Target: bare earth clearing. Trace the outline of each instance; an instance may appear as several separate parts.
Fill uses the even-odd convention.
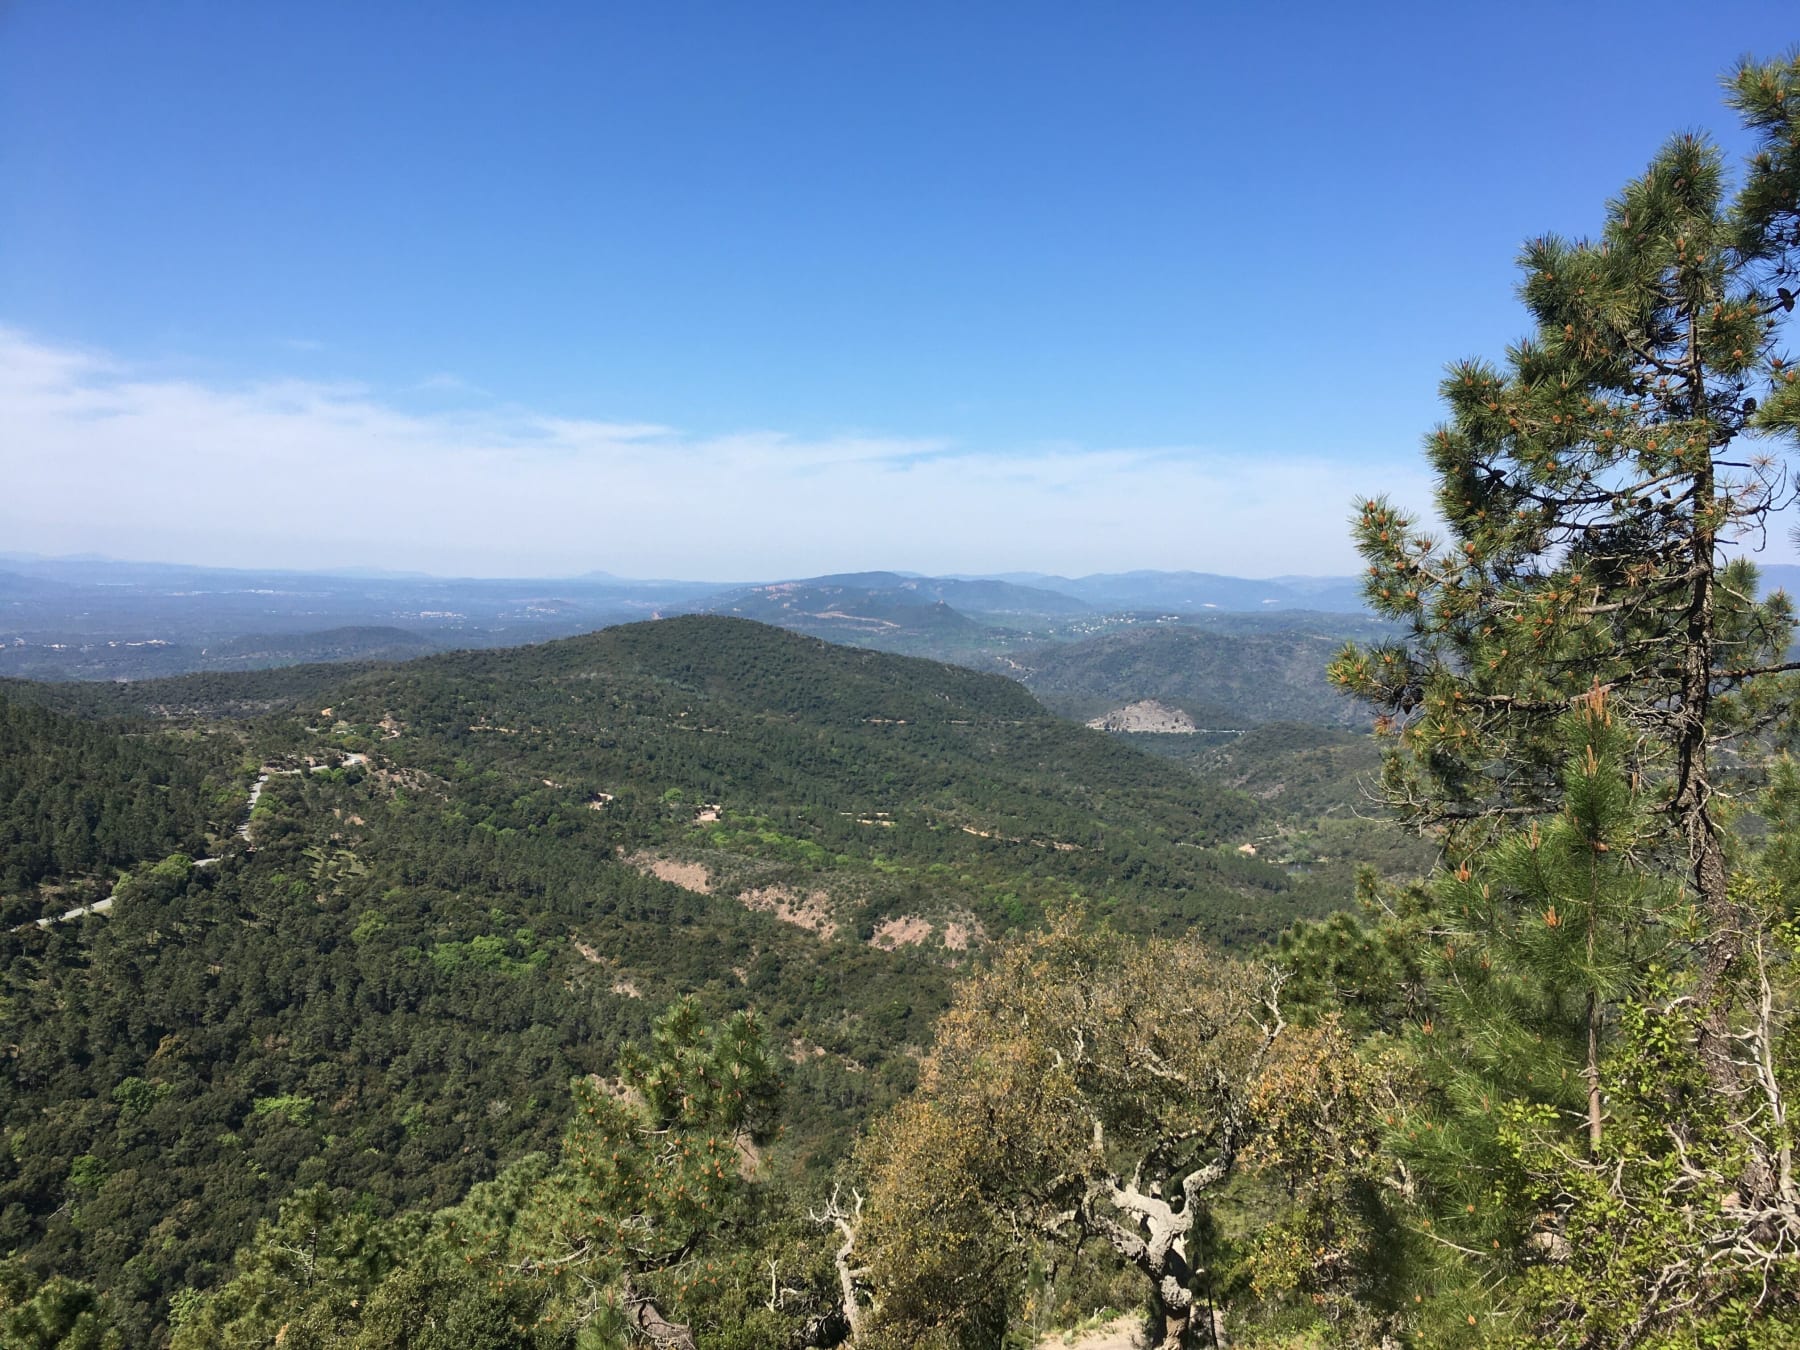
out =
[[[1088,722],[1087,726],[1094,729],[1113,732],[1171,734],[1195,734],[1198,728],[1192,717],[1183,710],[1165,705],[1155,700],[1142,700],[1124,706]]]
[[[796,886],[773,884],[743,890],[734,898],[746,908],[814,933],[821,941],[830,941],[842,933],[842,924],[834,909],[832,894],[822,886],[804,890]],[[641,853],[624,858],[624,862],[644,874],[701,894],[713,895],[719,883],[706,864]],[[915,914],[891,917],[878,923],[867,943],[884,952],[926,944],[939,927],[933,921]],[[941,942],[946,950],[960,953],[983,944],[987,936],[980,923],[965,913],[942,924]],[[1078,847],[1059,843],[1052,846],[1060,849]],[[599,959],[583,950],[582,954],[592,961]]]
[[[1126,1314],[1102,1326],[1078,1333],[1068,1340],[1063,1333],[1047,1336],[1038,1343],[1036,1350],[1145,1350],[1146,1343],[1142,1336],[1142,1317]]]
[[[900,947],[922,945],[932,932],[932,924],[920,917],[911,915],[884,920],[877,926],[869,944],[881,950],[893,950]]]
[[[641,855],[626,860],[629,864],[646,873],[666,882],[703,894],[710,894],[713,888],[712,881],[707,868],[702,863],[682,862],[666,858],[646,857]]]
[[[815,932],[823,940],[828,940],[836,934],[838,926],[831,912],[829,893],[820,888],[803,895],[787,887],[772,886],[745,891],[739,898],[746,907],[754,911],[771,913],[777,919]]]

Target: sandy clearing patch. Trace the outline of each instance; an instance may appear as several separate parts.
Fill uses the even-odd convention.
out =
[[[946,949],[954,951],[966,951],[973,945],[979,945],[986,942],[985,931],[978,921],[971,920],[957,920],[946,923],[943,934],[943,944]]]
[[[640,871],[664,881],[703,894],[711,894],[713,887],[710,874],[704,864],[656,857],[640,856],[627,860]]]
[[[787,887],[773,886],[749,890],[739,896],[740,903],[754,911],[770,913],[777,919],[815,932],[823,940],[828,940],[835,935],[838,926],[832,915],[829,894],[822,889],[815,889],[803,897],[796,891]]]
[[[622,978],[615,981],[610,988],[612,993],[629,998],[638,999],[643,997],[642,993],[632,980],[628,978]]]
[[[1144,1350],[1147,1344],[1142,1335],[1142,1317],[1127,1314],[1099,1327],[1073,1334],[1057,1333],[1046,1336],[1038,1343],[1037,1350]]]
[[[587,962],[597,964],[601,963],[602,958],[599,952],[593,947],[573,937],[571,939],[572,945],[579,955]]]
[[[933,930],[932,923],[918,916],[902,916],[885,920],[877,926],[870,940],[870,945],[879,949],[891,951],[904,946],[914,946],[923,944]]]

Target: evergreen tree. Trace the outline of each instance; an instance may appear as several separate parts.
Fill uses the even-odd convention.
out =
[[[1524,248],[1522,293],[1537,328],[1499,367],[1475,360],[1453,365],[1443,387],[1451,417],[1427,439],[1448,536],[1437,539],[1382,498],[1367,500],[1354,523],[1373,607],[1408,626],[1406,640],[1344,650],[1330,671],[1341,687],[1376,705],[1395,744],[1383,773],[1390,796],[1411,824],[1440,833],[1453,868],[1436,885],[1430,1006],[1412,1037],[1428,1090],[1394,1118],[1400,1189],[1426,1211],[1418,1228],[1461,1269],[1438,1264],[1423,1324],[1492,1339],[1481,1304],[1505,1306],[1528,1339],[1554,1333],[1572,1345],[1780,1343],[1771,1311],[1795,1285],[1800,1222],[1785,1095],[1792,1072],[1791,975],[1782,908],[1727,826],[1757,748],[1789,709],[1793,609],[1783,594],[1758,599],[1756,571],[1730,551],[1757,538],[1790,489],[1775,453],[1800,441],[1800,383],[1781,345],[1800,261],[1800,57],[1740,67],[1727,88],[1761,143],[1733,194],[1717,148],[1700,136],[1677,136],[1612,204],[1597,240],[1534,239]],[[1772,863],[1789,857],[1778,829]]]
[[[1409,625],[1408,641],[1346,650],[1331,667],[1336,682],[1382,709],[1405,754],[1392,760],[1388,782],[1399,804],[1417,821],[1455,821],[1543,811],[1559,798],[1554,720],[1597,681],[1644,736],[1644,768],[1655,772],[1710,927],[1709,978],[1717,984],[1741,950],[1713,796],[1717,740],[1734,715],[1722,700],[1783,666],[1792,610],[1783,597],[1757,602],[1753,570],[1724,560],[1727,547],[1758,536],[1786,483],[1772,452],[1800,441],[1800,382],[1778,343],[1795,298],[1787,286],[1800,261],[1800,58],[1740,69],[1730,95],[1763,140],[1736,195],[1728,195],[1720,151],[1701,135],[1676,136],[1612,204],[1599,239],[1574,241],[1547,234],[1525,245],[1521,291],[1537,330],[1510,350],[1504,369],[1476,359],[1453,364],[1442,387],[1451,417],[1427,438],[1448,537],[1436,538],[1382,498],[1368,500],[1354,521],[1372,607]]]
[[[1462,1030],[1455,1070],[1461,1100],[1553,1099],[1584,1123],[1589,1149],[1597,1151],[1605,1128],[1600,1086],[1602,1049],[1613,1009],[1640,994],[1650,965],[1666,952],[1678,930],[1674,898],[1643,870],[1644,851],[1654,840],[1649,816],[1628,775],[1629,731],[1613,718],[1606,694],[1598,690],[1560,720],[1566,752],[1562,812],[1544,822],[1532,821],[1441,880],[1442,943],[1436,1003]]]
[[[1800,57],[1742,66],[1728,82],[1729,98],[1761,140],[1736,192],[1729,193],[1720,150],[1701,135],[1676,136],[1608,208],[1605,228],[1594,241],[1544,236],[1525,245],[1521,291],[1537,330],[1510,350],[1504,369],[1476,359],[1453,364],[1442,387],[1451,417],[1427,438],[1448,536],[1436,538],[1382,498],[1368,500],[1354,521],[1372,606],[1409,626],[1406,641],[1345,649],[1330,672],[1342,687],[1377,706],[1399,745],[1385,772],[1390,795],[1415,825],[1448,825],[1452,856],[1465,856],[1505,820],[1553,815],[1564,801],[1558,719],[1596,687],[1635,736],[1626,767],[1650,792],[1666,827],[1642,849],[1646,861],[1682,874],[1700,914],[1697,997],[1705,1010],[1699,1048],[1716,1092],[1737,1095],[1745,1088],[1732,1051],[1731,1004],[1757,924],[1732,887],[1718,799],[1722,739],[1753,731],[1784,711],[1792,608],[1783,594],[1757,600],[1755,570],[1727,550],[1758,537],[1788,484],[1774,452],[1800,441],[1800,382],[1780,346],[1800,265]],[[1752,1185],[1769,1185],[1773,1160],[1761,1158]]]
[[[721,1233],[743,1233],[753,1224],[758,1143],[771,1125],[779,1081],[754,1015],[739,1012],[721,1025],[710,1024],[692,999],[680,999],[657,1020],[648,1049],[627,1048],[621,1057],[622,1077],[611,1085],[585,1078],[574,1084],[575,1114],[563,1141],[560,1167],[543,1183],[521,1220],[509,1233],[496,1232],[491,1250],[503,1280],[531,1281],[555,1292],[558,1320],[573,1326],[610,1325],[672,1345],[693,1345],[693,1330],[671,1318],[677,1305],[699,1303],[720,1281],[719,1261],[732,1258],[710,1245]]]
[[[10,1258],[0,1262],[0,1346],[8,1350],[121,1350],[126,1341],[111,1324],[105,1299],[86,1284],[57,1274],[39,1281],[22,1262]]]

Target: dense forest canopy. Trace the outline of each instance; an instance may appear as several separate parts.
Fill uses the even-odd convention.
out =
[[[1259,941],[1347,902],[1347,871],[1297,871],[1239,853],[1237,842],[1275,819],[1256,800],[1049,714],[1015,683],[992,675],[824,643],[740,620],[694,616],[515,650],[449,654],[394,667],[310,667],[110,686],[6,686],[8,863],[3,1008],[13,1067],[0,1098],[12,1149],[0,1167],[3,1242],[30,1270],[92,1280],[130,1340],[163,1335],[175,1291],[214,1286],[281,1196],[320,1184],[384,1217],[451,1203],[512,1160],[557,1147],[573,1104],[570,1081],[610,1074],[659,1009],[684,996],[713,1018],[754,1007],[785,1086],[772,1175],[821,1178],[863,1123],[908,1089],[953,977],[989,942],[1075,900],[1137,932],[1201,930],[1228,942]],[[53,920],[106,894],[115,901],[105,920]]]

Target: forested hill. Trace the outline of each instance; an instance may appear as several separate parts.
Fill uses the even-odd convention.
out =
[[[1204,932],[1237,944],[1345,903],[1341,888],[1239,855],[1236,844],[1263,819],[1260,804],[1044,711],[1021,687],[992,675],[825,643],[741,620],[694,616],[525,648],[440,655],[397,666],[301,668],[96,688],[7,686],[6,928],[0,931],[0,1035],[10,1062],[0,1081],[0,1243],[38,1273],[87,1278],[109,1294],[134,1344],[155,1342],[171,1290],[213,1285],[260,1218],[297,1187],[325,1180],[377,1214],[449,1202],[520,1154],[551,1145],[569,1117],[572,1078],[615,1071],[618,1047],[684,993],[713,1015],[754,1008],[785,1059],[787,1134],[770,1163],[787,1174],[828,1167],[860,1123],[906,1090],[954,972],[986,943],[1077,897],[1127,930]],[[33,691],[55,705],[134,713],[133,720],[72,719],[16,697]],[[54,922],[65,909],[110,890],[111,914]]]
[[[738,706],[817,720],[913,717],[940,721],[973,717],[1013,719],[1043,717],[1044,709],[1013,681],[930,660],[906,658],[836,644],[756,622],[725,616],[686,616],[662,621],[633,624],[522,649],[486,649],[407,666],[411,672],[535,679],[602,678],[616,680],[645,679]]]
[[[1133,930],[1198,924],[1224,940],[1271,935],[1294,914],[1335,904],[1279,871],[1238,857],[1230,848],[1262,819],[1260,805],[1051,715],[1014,682],[954,666],[849,648],[736,619],[697,616],[613,629],[530,648],[453,654],[367,673],[332,694],[333,737],[453,782],[471,775],[510,779],[548,801],[609,801],[613,818],[641,822],[646,843],[694,859],[704,852],[856,873],[853,882],[827,887],[840,920],[854,920],[840,899],[923,867],[911,903],[944,915],[963,910],[988,929],[1037,921],[1039,884],[1079,889]]]
[[[49,877],[77,877],[202,845],[210,816],[219,804],[207,789],[206,776],[214,758],[200,739],[177,743],[135,727],[97,725],[9,699],[0,691],[0,896],[24,891]]]
[[[343,662],[270,668],[239,672],[198,672],[142,681],[36,681],[0,677],[0,698],[87,718],[114,719],[150,718],[164,721],[242,719],[259,717],[295,706],[297,700],[311,700],[376,667],[374,663]]]
[[[1084,720],[1123,704],[1148,697],[1183,709],[1202,725],[1241,728],[1282,720],[1367,728],[1368,712],[1331,686],[1325,676],[1325,664],[1350,630],[1347,626],[1315,632],[1297,631],[1224,633],[1180,626],[1134,626],[1080,643],[1038,645],[998,659],[1007,672],[1024,683],[1052,709]]]

